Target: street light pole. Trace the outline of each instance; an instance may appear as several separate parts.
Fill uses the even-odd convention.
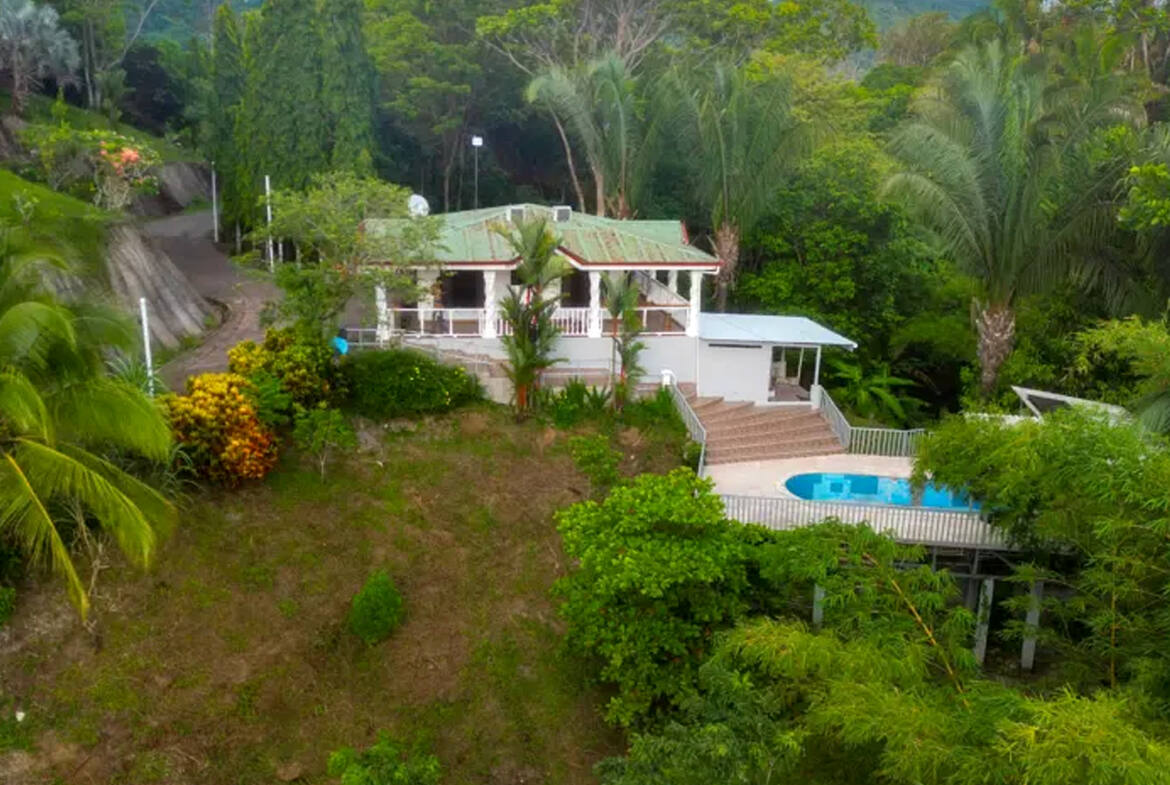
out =
[[[483,137],[478,135],[471,136],[471,142],[474,152],[474,205],[475,209],[479,209],[478,184],[478,161],[479,149],[483,146],[484,142]]]

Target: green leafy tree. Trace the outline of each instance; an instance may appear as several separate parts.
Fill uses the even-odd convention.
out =
[[[11,110],[18,116],[23,115],[29,91],[37,89],[44,78],[51,76],[60,83],[68,81],[77,69],[80,61],[76,42],[59,24],[58,12],[47,4],[39,5],[28,0],[5,0],[0,6],[0,73],[7,73],[11,82]]]
[[[271,176],[274,188],[301,189],[308,185],[312,176],[328,169],[330,160],[330,118],[322,101],[323,48],[316,0],[267,0],[254,20],[249,20],[245,33],[247,85],[235,143],[243,156],[242,177],[257,193],[265,175]]]
[[[323,405],[300,412],[295,416],[293,435],[298,447],[312,455],[317,464],[321,479],[324,480],[328,461],[337,453],[344,450],[351,450],[357,446],[357,437],[352,427],[341,412]]]
[[[330,164],[332,170],[348,170],[361,174],[372,173],[374,140],[375,72],[366,48],[363,32],[363,0],[332,0],[319,6],[322,19],[323,34],[321,102],[328,121]]]
[[[958,28],[945,11],[932,11],[917,15],[905,20],[881,35],[880,55],[883,61],[898,66],[929,66],[952,45]]]
[[[941,76],[935,92],[917,104],[917,117],[896,132],[891,147],[902,169],[891,177],[886,186],[938,240],[940,248],[966,272],[980,281],[984,290],[971,307],[977,331],[981,390],[986,394],[994,388],[999,370],[1011,351],[1015,334],[1015,305],[1018,295],[1052,288],[1078,276],[1092,281],[1103,261],[1092,254],[1093,243],[1106,233],[1115,213],[1109,197],[1117,178],[1113,168],[1086,166],[1077,148],[1094,129],[1142,114],[1132,96],[1110,89],[1101,76],[1090,89],[1057,90],[1045,69],[996,40],[980,48],[967,48]]]
[[[555,589],[565,599],[561,612],[568,625],[566,642],[571,650],[598,662],[600,680],[616,685],[617,695],[609,701],[606,717],[625,726],[645,718],[653,709],[680,702],[693,692],[697,667],[711,647],[715,631],[732,623],[746,607],[746,551],[740,531],[724,519],[721,500],[711,491],[711,482],[697,478],[689,469],[678,469],[667,475],[640,475],[628,485],[616,487],[603,502],[582,502],[558,513],[557,522],[566,554],[578,565]]]
[[[224,3],[216,10],[212,30],[212,47],[210,69],[210,88],[207,94],[206,151],[219,173],[226,173],[228,177],[222,178],[222,221],[227,225],[249,224],[255,208],[254,184],[249,178],[241,176],[244,162],[240,160],[240,151],[237,147],[236,127],[240,120],[247,75],[245,69],[243,34],[239,20],[230,3]]]
[[[511,246],[520,260],[515,272],[520,285],[511,287],[508,294],[500,303],[502,317],[508,329],[501,339],[508,357],[507,374],[514,387],[514,401],[518,413],[523,415],[536,404],[543,372],[559,361],[553,354],[559,331],[551,318],[558,305],[556,298],[548,297],[545,292],[551,284],[563,278],[568,272],[568,266],[556,252],[559,241],[546,220],[542,218],[525,221],[510,229],[502,227],[497,230]]]
[[[345,170],[315,175],[306,190],[280,189],[272,193],[273,224],[256,229],[251,237],[258,246],[264,243],[269,235],[293,241],[298,253],[298,260],[277,265],[275,280],[285,296],[267,306],[265,317],[268,321],[290,323],[325,340],[336,332],[338,316],[355,294],[368,294],[367,301],[372,302],[373,286],[382,286],[392,293],[407,293],[414,290],[408,267],[428,263],[438,238],[439,219],[408,217],[408,189]],[[367,219],[378,219],[377,224],[365,227]]]
[[[1068,597],[1049,596],[1042,608],[1041,639],[1060,653],[1056,668],[1072,683],[1088,688],[1101,683],[1112,686],[1135,681],[1156,701],[1166,701],[1169,665],[1161,644],[1170,629],[1161,599],[1170,584],[1163,565],[1170,554],[1164,534],[1165,510],[1170,508],[1170,453],[1163,442],[1153,440],[1136,425],[1112,422],[1098,411],[1067,409],[1046,414],[1044,419],[1010,423],[991,418],[951,418],[921,442],[914,477],[968,490],[990,513],[993,524],[1004,529],[1013,540],[1033,551],[1035,562],[1016,568],[1018,581],[1044,580],[1072,589]],[[1008,626],[1013,637],[1021,637],[1026,631],[1018,621]]]
[[[1144,322],[1138,317],[1111,321],[1079,334],[1077,342],[1081,350],[1077,363],[1079,372],[1087,373],[1107,356],[1116,356],[1129,363],[1132,371],[1139,379],[1136,390],[1137,399],[1128,402],[1137,413],[1140,421],[1151,430],[1163,433],[1170,432],[1170,333],[1165,322]],[[1111,373],[1115,383],[1117,377]]]
[[[873,142],[863,137],[820,148],[775,190],[754,230],[745,240],[743,272],[736,294],[736,305],[764,312],[807,315],[858,341],[863,355],[876,358],[889,356],[889,339],[903,322],[932,304],[931,291],[939,285],[940,272],[928,246],[920,240],[904,212],[898,206],[881,200],[878,194],[886,164]]]
[[[112,448],[160,462],[171,458],[171,436],[167,422],[156,405],[137,388],[105,375],[104,353],[132,345],[133,329],[110,311],[83,304],[64,304],[46,286],[46,280],[68,278],[70,268],[42,250],[20,246],[7,234],[0,266],[0,476],[0,537],[14,544],[31,562],[46,564],[64,580],[69,597],[84,619],[89,609],[89,594],[73,562],[66,523],[85,528],[92,522],[109,535],[131,563],[145,568],[153,559],[159,534],[174,523],[175,510],[158,492],[123,470],[108,455]]]

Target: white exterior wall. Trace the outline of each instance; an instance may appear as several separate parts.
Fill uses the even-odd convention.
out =
[[[729,401],[750,401],[764,404],[769,400],[772,350],[772,345],[740,345],[699,341],[698,354],[698,395],[722,397]]]

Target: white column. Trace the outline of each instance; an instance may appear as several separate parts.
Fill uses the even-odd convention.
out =
[[[385,288],[379,285],[375,287],[375,294],[377,314],[376,340],[381,344],[389,341],[392,333],[391,315]]]
[[[819,372],[821,361],[822,348],[819,344],[817,347],[815,360],[813,384],[815,386],[819,385]]]
[[[991,612],[994,590],[995,579],[989,577],[982,580],[976,614],[977,624],[975,632],[974,653],[977,662],[982,665],[984,661],[987,647]]]
[[[480,337],[492,339],[498,336],[496,324],[497,316],[497,305],[495,288],[496,280],[496,270],[485,270],[483,274],[484,296],[484,320]]]
[[[589,274],[590,286],[590,306],[587,330],[588,337],[595,338],[601,337],[602,333],[601,302],[601,273],[592,270]]]
[[[686,334],[691,337],[697,337],[699,334],[699,320],[701,307],[702,285],[702,272],[696,270],[690,272],[690,297],[688,318],[686,328]]]
[[[1039,624],[1043,594],[1043,581],[1036,581],[1032,583],[1025,623],[1028,631],[1022,645],[1021,654],[1021,669],[1027,671],[1033,670],[1037,640],[1037,629]]]
[[[433,291],[433,287],[438,278],[439,271],[434,269],[424,269],[418,271],[418,283],[421,290],[418,299],[418,313],[421,331],[426,332],[425,324],[431,317],[431,313],[435,305]]]
[[[668,287],[671,292],[678,295],[678,270],[670,270],[668,273]]]

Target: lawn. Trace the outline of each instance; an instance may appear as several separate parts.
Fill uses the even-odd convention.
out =
[[[150,575],[117,566],[102,573],[97,591],[98,634],[93,637],[72,620],[55,585],[24,587],[17,613],[0,640],[0,779],[11,785],[34,783],[102,784],[327,782],[325,760],[334,748],[369,744],[380,731],[430,747],[441,759],[447,783],[592,783],[591,766],[601,757],[621,751],[621,737],[599,719],[604,693],[589,682],[584,665],[560,650],[561,627],[550,588],[566,566],[552,518],[555,510],[589,494],[589,484],[569,459],[565,434],[533,422],[517,424],[501,409],[487,405],[448,416],[389,428],[366,428],[362,449],[335,466],[325,482],[292,455],[261,485],[233,491],[198,491]],[[407,621],[387,642],[368,648],[345,630],[343,622],[351,597],[371,571],[387,568],[407,601]],[[614,436],[626,455],[626,472],[664,471],[677,463],[682,439],[628,430]],[[22,723],[11,719],[17,707],[27,713]]]

